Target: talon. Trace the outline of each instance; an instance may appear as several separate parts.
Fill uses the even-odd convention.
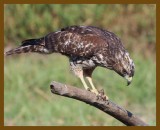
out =
[[[109,100],[108,96],[104,95],[97,95],[96,98],[97,96],[97,100],[109,101],[107,100]]]
[[[104,90],[105,89],[101,89],[99,92],[99,94],[104,101],[107,101],[109,99],[107,95],[105,95]]]
[[[102,96],[98,94],[99,95],[96,95],[97,100],[103,100],[103,97]]]
[[[96,94],[97,98],[97,100],[101,100],[100,99],[104,101],[110,100],[109,99],[107,95],[105,95],[103,88],[102,90],[98,91],[96,91],[96,92],[92,90],[92,92],[94,92]]]
[[[100,95],[105,95],[104,90],[105,89],[101,89],[99,92]]]
[[[109,100],[108,96],[104,95],[104,98],[102,98],[106,101]]]
[[[96,95],[96,100],[99,100],[99,95]]]

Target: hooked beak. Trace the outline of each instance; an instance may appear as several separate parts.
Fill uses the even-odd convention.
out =
[[[133,77],[125,76],[125,78],[127,81],[127,86],[129,86],[131,84],[132,78]]]

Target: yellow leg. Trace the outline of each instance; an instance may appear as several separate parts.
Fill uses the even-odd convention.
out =
[[[70,62],[71,71],[78,77],[79,77],[82,83],[86,90],[89,90],[89,88],[86,83],[83,76],[83,70],[81,66],[82,65],[76,64],[75,64],[72,62]]]
[[[95,93],[97,96],[99,94],[97,90],[93,84],[92,79],[91,77],[86,77],[90,84],[92,88],[92,90],[91,91]]]
[[[79,76],[80,79],[82,83],[86,90],[89,90],[89,88],[86,83],[84,79],[83,74]]]
[[[93,84],[92,79],[91,77],[86,77],[90,84],[92,88],[92,90],[90,90],[98,96],[99,94],[98,90],[97,90]],[[106,95],[104,95],[106,100],[108,100],[108,96]]]

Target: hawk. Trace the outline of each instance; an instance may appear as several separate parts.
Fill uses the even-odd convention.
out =
[[[96,67],[100,66],[114,71],[127,80],[127,82],[128,86],[131,82],[134,75],[134,72],[135,66],[132,59],[130,58],[129,53],[125,49],[120,39],[115,34],[111,32],[97,27],[91,26],[69,26],[71,27],[62,28],[62,29],[58,31],[52,32],[43,37],[36,39],[30,39],[23,41],[22,40],[22,45],[5,53],[5,55],[9,55],[22,53],[33,52],[44,54],[60,53],[63,55],[67,56],[69,59],[71,69],[74,74],[78,77],[79,77],[82,82],[85,89],[95,93],[97,95],[99,94],[92,81],[92,73]],[[88,80],[91,87],[91,89],[89,88],[84,79],[84,77]]]

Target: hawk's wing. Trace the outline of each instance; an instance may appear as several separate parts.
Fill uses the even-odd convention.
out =
[[[72,27],[68,27],[64,28],[57,32],[49,34],[47,37],[53,37],[55,45],[54,46],[55,50],[65,55],[74,56],[90,57],[94,55],[98,52],[100,51],[104,51],[111,50],[108,48],[111,48],[113,50],[120,49],[121,46],[123,49],[123,46],[120,41],[118,37],[116,37],[116,35],[108,31],[103,30],[95,27],[89,26],[70,26]],[[53,35],[54,33],[54,37]]]

